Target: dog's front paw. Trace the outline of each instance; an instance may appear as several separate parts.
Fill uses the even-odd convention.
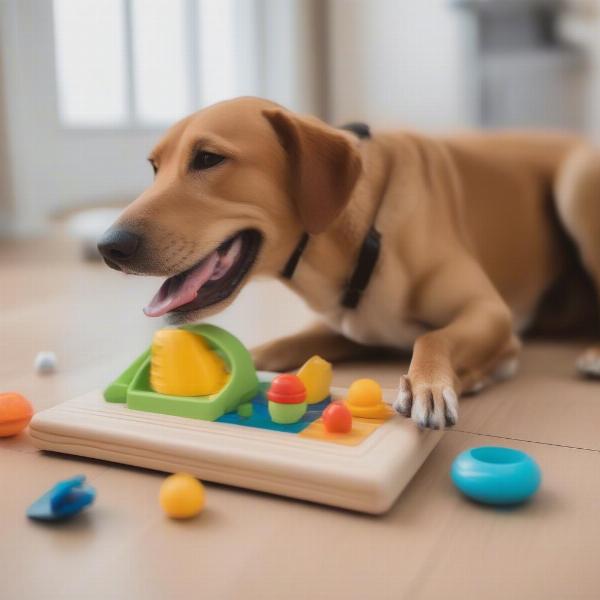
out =
[[[393,404],[394,409],[403,416],[410,417],[422,428],[440,429],[456,425],[458,418],[458,395],[452,386],[444,383],[428,383],[420,381],[412,381],[406,375],[401,378],[398,394]]]

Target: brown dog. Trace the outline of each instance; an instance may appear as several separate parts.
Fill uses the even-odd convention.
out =
[[[590,304],[593,285],[600,283],[600,153],[574,137],[547,134],[473,134],[439,139],[404,131],[370,134],[336,129],[314,118],[299,116],[265,100],[241,98],[207,108],[174,125],[150,155],[156,175],[153,185],[128,207],[98,245],[108,264],[129,273],[160,275],[168,278],[145,311],[150,316],[167,315],[172,323],[201,319],[230,305],[247,279],[258,274],[279,277],[286,266],[295,273],[285,281],[322,317],[322,324],[302,333],[261,347],[254,352],[258,368],[288,370],[314,353],[335,361],[363,355],[375,346],[414,350],[409,372],[401,378],[396,407],[401,414],[412,417],[421,427],[440,428],[457,422],[458,396],[513,373],[520,344],[516,335],[542,316],[541,304],[551,307],[549,324],[577,325],[568,315],[574,305],[577,319],[590,319],[581,306]],[[373,225],[381,235],[378,258],[367,265],[372,278],[354,291],[355,308],[344,302],[349,280],[361,261],[363,242]],[[592,349],[579,362],[586,373],[600,372],[600,350]],[[297,250],[306,233],[310,237],[302,254]]]

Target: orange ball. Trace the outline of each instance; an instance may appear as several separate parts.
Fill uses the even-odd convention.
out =
[[[0,437],[7,437],[15,435],[22,431],[29,423],[33,415],[33,408],[30,402],[23,396],[15,392],[0,393]]]
[[[205,494],[204,487],[201,482],[191,475],[186,473],[178,473],[169,476],[163,482],[160,489],[159,498],[159,502],[164,511],[169,517],[179,519],[185,519],[193,517],[201,512],[205,503]]]

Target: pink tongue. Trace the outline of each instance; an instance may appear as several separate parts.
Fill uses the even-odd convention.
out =
[[[153,317],[159,317],[177,308],[194,300],[199,290],[213,275],[219,263],[220,258],[218,252],[214,251],[195,268],[192,272],[188,274],[183,282],[177,285],[170,278],[165,282],[147,306],[143,309],[146,316]]]

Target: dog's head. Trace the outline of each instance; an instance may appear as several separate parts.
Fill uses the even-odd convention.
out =
[[[316,119],[298,116],[270,102],[254,98],[240,98],[215,105],[193,114],[172,127],[151,153],[150,160],[155,172],[154,183],[136,199],[100,240],[99,249],[109,266],[133,274],[162,276],[167,278],[144,311],[150,316],[168,315],[173,323],[194,320],[219,311],[231,303],[244,283],[254,274],[273,275],[278,274],[304,231],[313,234],[322,233],[344,208],[361,170],[361,163],[352,136],[331,127]]]

